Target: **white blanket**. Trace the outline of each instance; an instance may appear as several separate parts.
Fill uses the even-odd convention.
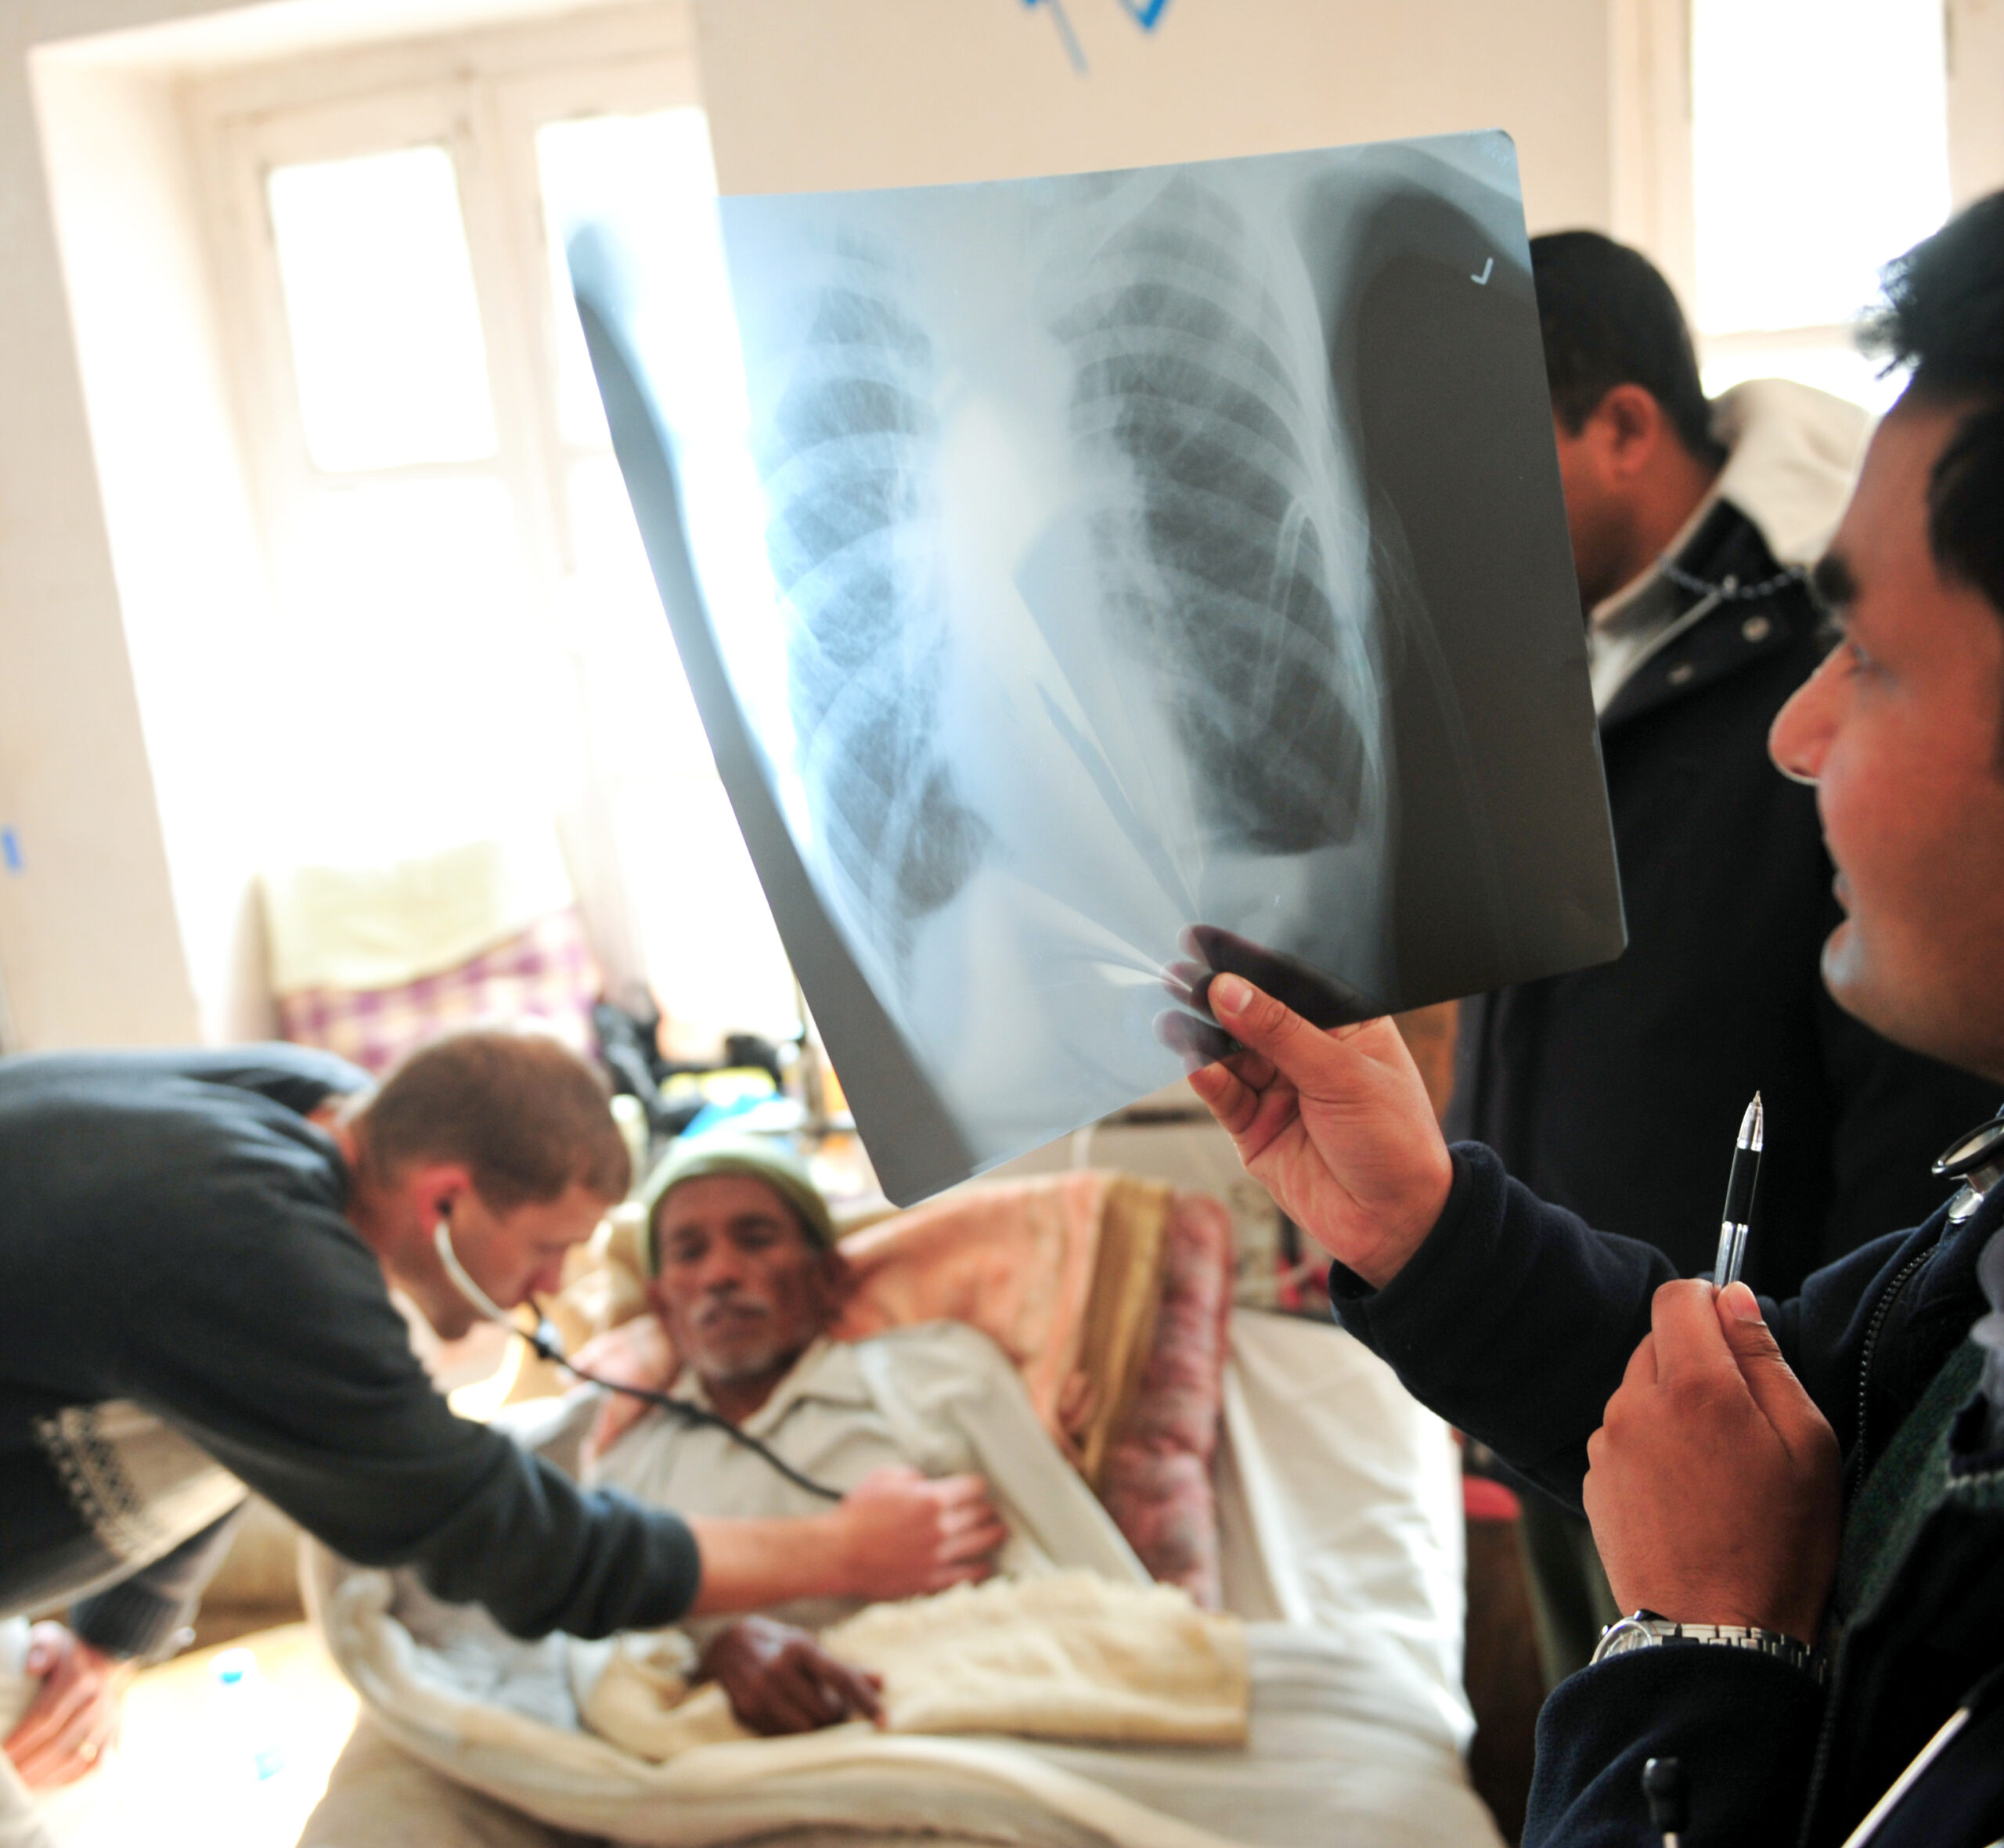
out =
[[[1000,1578],[901,1602],[874,1604],[822,1634],[823,1645],[840,1661],[878,1677],[884,1731],[925,1736],[993,1734],[1071,1742],[1244,1746],[1247,1738],[1249,1681],[1243,1625],[1234,1616],[1200,1611],[1180,1586],[1118,1583],[1081,1570],[1022,1580]],[[737,1720],[724,1690],[715,1683],[691,1687],[697,1655],[686,1635],[674,1630],[571,1644],[572,1688],[588,1729],[649,1762],[661,1763],[697,1745],[759,1736]]]
[[[991,1738],[888,1736],[857,1725],[790,1738],[704,1745],[655,1766],[578,1730],[564,1642],[512,1643],[476,1611],[448,1612],[385,1574],[353,1567],[315,1549],[309,1556],[308,1594],[337,1659],[362,1695],[373,1731],[359,1733],[300,1848],[456,1848],[561,1842],[553,1829],[665,1848],[838,1842],[849,1848],[903,1836],[1065,1848],[1267,1848],[1322,1839],[1368,1848],[1494,1847],[1499,1839],[1462,1771],[1469,1721],[1459,1688],[1460,1514],[1447,1436],[1357,1344],[1325,1327],[1245,1314],[1235,1317],[1224,1465],[1227,1601],[1255,1620],[1247,1628],[1252,1718],[1246,1748],[1087,1748]],[[412,1760],[443,1776],[418,1780]],[[409,1756],[386,1759],[385,1738]]]

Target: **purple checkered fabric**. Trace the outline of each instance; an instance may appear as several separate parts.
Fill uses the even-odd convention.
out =
[[[462,965],[391,988],[361,992],[312,988],[279,999],[281,1032],[287,1041],[330,1050],[376,1075],[383,1073],[412,1048],[449,1028],[499,1022],[534,1021],[583,1054],[596,1052],[589,1010],[602,985],[578,913],[568,909],[546,916],[521,932]]]

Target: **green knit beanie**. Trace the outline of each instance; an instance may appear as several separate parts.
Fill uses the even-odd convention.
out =
[[[670,1192],[687,1182],[712,1176],[741,1176],[766,1183],[795,1210],[807,1239],[821,1249],[832,1249],[837,1240],[827,1205],[800,1160],[777,1142],[714,1133],[680,1143],[672,1147],[647,1179],[641,1196],[645,1213],[641,1252],[649,1276],[658,1273],[656,1223],[659,1207]]]

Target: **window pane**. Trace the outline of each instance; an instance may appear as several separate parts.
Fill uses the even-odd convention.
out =
[[[578,459],[568,470],[568,495],[579,570],[570,585],[568,632],[585,675],[597,760],[614,789],[615,835],[654,989],[688,1045],[708,1044],[727,1032],[749,1030],[787,1036],[798,1028],[789,964],[719,779],[662,611],[616,462],[608,455]]]
[[[562,246],[570,225],[588,212],[618,212],[642,204],[650,215],[686,228],[690,236],[713,240],[715,184],[705,117],[698,109],[684,108],[634,116],[601,116],[547,124],[536,135],[557,338],[557,392],[560,430],[565,443],[582,447],[608,447],[609,438],[572,296]]]
[[[1692,89],[1699,325],[1717,331],[1845,323],[1876,297],[1877,268],[1942,222],[1949,204],[1941,0],[1692,0]]]
[[[1837,337],[1827,344],[1807,345],[1793,343],[1734,344],[1705,357],[1701,375],[1706,394],[1714,398],[1734,385],[1755,378],[1789,378],[1852,401],[1878,414],[1890,408],[1907,382],[1904,373],[1879,377],[1879,364]]]
[[[618,671],[594,697],[595,709],[616,713],[622,762],[629,771],[646,767],[679,777],[714,778],[713,762],[655,586],[617,463],[610,455],[579,459],[568,470],[568,498],[578,571],[568,588],[570,639],[582,657],[618,663]]]
[[[268,190],[307,445],[314,463],[331,472],[474,459],[493,454],[496,441],[480,318],[452,157],[443,146],[427,146],[355,158],[276,168],[268,175]]]
[[[478,836],[522,813],[548,812],[575,781],[578,740],[575,675],[525,593],[526,578],[506,489],[491,478],[449,478],[374,484],[321,493],[311,504],[288,555],[294,690],[284,719],[301,762],[315,766],[294,796],[317,851],[365,860],[424,852]]]
[[[652,985],[683,1045],[715,1044],[726,1033],[748,1031],[785,1039],[798,1032],[798,1016],[789,964],[721,783],[712,778],[673,788],[632,783],[616,798],[615,823],[621,862],[637,915]]]

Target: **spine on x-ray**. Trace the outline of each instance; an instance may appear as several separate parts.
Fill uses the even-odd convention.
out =
[[[803,778],[828,859],[856,923],[895,968],[904,964],[915,923],[948,902],[972,875],[989,835],[985,823],[962,802],[937,736],[947,630],[937,551],[937,420],[931,403],[932,348],[926,333],[899,303],[885,267],[852,249],[804,305],[802,332],[764,459],[769,507],[768,553],[795,621],[788,639],[789,697]]]
[[[1107,596],[1134,652],[1161,676],[1214,844],[1262,852],[1295,853],[1350,838],[1371,807],[1377,719],[1375,670],[1353,611],[1335,591],[1326,362],[1307,367],[1252,259],[1249,229],[1233,206],[1187,175],[1123,178],[1087,210],[1101,231],[1088,259],[1056,266],[1062,299],[1053,327],[1074,362],[1071,427],[1083,453],[1108,464],[1092,526]]]

